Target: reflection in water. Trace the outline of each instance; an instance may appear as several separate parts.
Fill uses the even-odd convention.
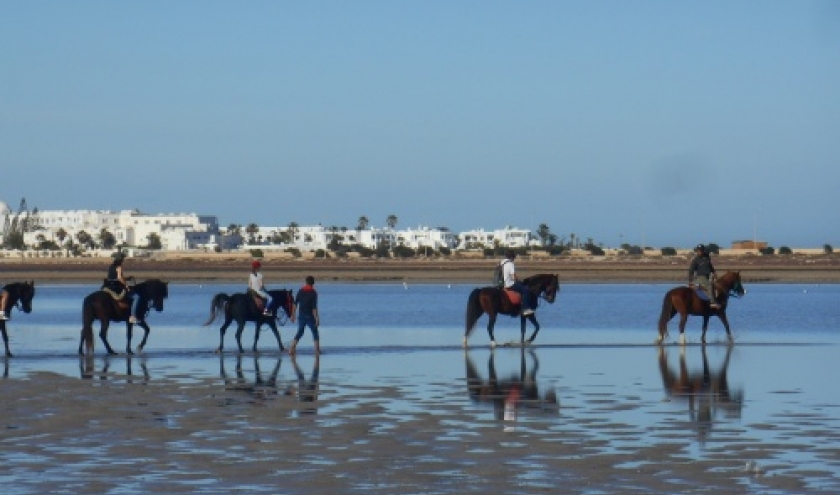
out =
[[[286,395],[292,395],[296,397],[301,406],[298,410],[299,414],[318,414],[318,409],[319,381],[320,355],[315,353],[313,367],[309,380],[307,379],[303,370],[299,365],[295,355],[291,356],[297,379],[296,385],[290,385],[286,391]]]
[[[91,379],[98,375],[99,380],[108,380],[108,375],[111,371],[112,360],[115,361],[125,357],[126,363],[125,379],[129,383],[134,383],[134,362],[138,361],[142,378],[138,383],[148,383],[150,376],[147,366],[147,357],[136,358],[131,355],[117,356],[106,355],[102,357],[102,366],[99,372],[96,371],[95,356],[91,354],[79,357],[80,378],[85,379]]]
[[[279,394],[277,383],[282,361],[282,359],[278,357],[272,371],[265,376],[261,369],[259,359],[255,354],[253,358],[254,374],[254,380],[248,380],[243,369],[243,354],[236,354],[235,377],[231,377],[228,373],[225,366],[225,355],[220,353],[220,375],[224,382],[227,389],[234,390],[243,391],[253,396],[255,399],[262,400],[268,399]]]
[[[659,347],[659,366],[665,391],[670,398],[677,398],[688,402],[690,419],[697,429],[698,441],[704,442],[711,431],[715,417],[720,412],[731,418],[740,419],[743,405],[743,390],[730,390],[727,372],[733,347],[728,345],[725,357],[720,367],[713,369],[709,364],[706,345],[702,345],[702,371],[689,370],[686,358],[686,348],[681,349],[678,369],[670,367],[665,347]]]
[[[541,396],[537,381],[537,375],[539,364],[536,353],[530,348],[526,354],[531,358],[532,363],[529,369],[524,347],[520,351],[520,370],[518,374],[512,373],[509,377],[501,379],[497,376],[495,364],[496,351],[491,349],[488,361],[488,376],[486,380],[481,375],[470,356],[469,351],[465,353],[466,374],[469,397],[475,402],[493,404],[495,419],[502,421],[516,421],[518,413],[523,410],[529,410],[541,412],[558,412],[559,404],[555,390],[550,390]]]

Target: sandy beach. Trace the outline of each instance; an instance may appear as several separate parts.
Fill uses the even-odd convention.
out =
[[[320,281],[353,282],[473,283],[482,284],[490,281],[493,267],[497,260],[490,258],[470,259],[457,257],[402,260],[396,259],[294,259],[270,256],[264,259],[263,270],[267,283],[298,283],[308,274]],[[517,265],[519,272],[526,275],[540,273],[558,273],[562,283],[684,283],[689,259],[684,257],[593,257],[562,256],[549,258],[518,258]],[[125,266],[125,271],[139,279],[158,278],[171,282],[200,283],[240,281],[248,274],[250,256],[246,254],[170,254],[147,258],[129,258]],[[714,257],[718,271],[741,271],[745,282],[804,283],[840,283],[840,255],[804,256],[749,256]],[[68,283],[95,284],[101,281],[110,261],[106,258],[0,258],[0,281],[32,280],[43,283]]]

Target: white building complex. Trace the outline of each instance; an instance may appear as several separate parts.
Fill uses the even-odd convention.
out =
[[[0,238],[7,235],[24,221],[23,242],[28,248],[36,248],[48,241],[62,248],[77,247],[87,251],[104,245],[104,238],[111,236],[113,247],[148,248],[159,242],[159,249],[169,251],[256,249],[281,251],[293,248],[303,251],[327,250],[337,244],[348,247],[357,246],[375,250],[383,246],[433,251],[494,248],[499,246],[516,248],[531,245],[534,238],[529,230],[510,227],[491,231],[475,230],[456,234],[445,228],[418,227],[398,230],[390,228],[349,229],[345,227],[304,226],[260,227],[225,233],[219,226],[216,216],[187,213],[149,215],[136,210],[57,210],[29,211],[22,207],[21,211],[13,212],[6,203],[0,202]]]

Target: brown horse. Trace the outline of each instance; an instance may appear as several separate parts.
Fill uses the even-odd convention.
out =
[[[479,318],[486,313],[489,317],[487,329],[491,342],[492,347],[496,346],[493,329],[498,314],[513,316],[520,316],[521,344],[525,345],[533,342],[540,328],[535,315],[525,316],[520,315],[520,302],[511,302],[505,290],[495,287],[475,288],[469,295],[466,311],[465,333],[463,340],[463,347],[467,348],[467,341]],[[559,287],[558,276],[554,274],[539,274],[527,278],[522,281],[530,290],[535,298],[541,298],[550,303],[554,303]],[[530,320],[535,325],[535,330],[527,341],[525,339],[526,319]]]
[[[95,319],[100,321],[100,330],[99,335],[109,355],[117,354],[110,345],[107,339],[107,334],[110,322],[126,322],[127,341],[126,346],[126,354],[132,354],[131,343],[134,325],[129,317],[134,316],[138,325],[146,331],[137,351],[142,351],[146,343],[150,330],[145,320],[151,307],[160,313],[164,306],[164,301],[168,296],[168,283],[157,279],[151,279],[133,286],[131,290],[137,299],[133,316],[131,312],[131,307],[124,301],[118,301],[108,292],[101,290],[89,294],[83,301],[83,327],[78,351],[79,355],[91,355],[94,350],[93,323]]]
[[[32,300],[35,294],[35,290],[34,281],[30,282],[18,282],[5,285],[0,290],[5,290],[8,294],[6,307],[2,308],[10,319],[12,315],[11,309],[17,307],[26,314],[32,312]],[[13,357],[9,347],[9,340],[6,327],[6,320],[0,320],[0,330],[5,346],[6,357]]]
[[[729,342],[733,341],[726,313],[729,296],[742,297],[746,292],[741,282],[740,272],[729,272],[715,280],[716,301],[720,307],[711,309],[709,300],[701,298],[694,288],[685,286],[673,288],[667,292],[664,298],[661,315],[659,321],[659,335],[656,341],[657,345],[663,343],[667,335],[667,325],[676,313],[680,314],[679,328],[680,332],[680,343],[685,344],[684,330],[689,315],[702,316],[703,320],[702,334],[701,341],[705,343],[709,319],[713,315],[718,316],[725,328]]]

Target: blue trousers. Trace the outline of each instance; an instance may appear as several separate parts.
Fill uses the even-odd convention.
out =
[[[521,294],[522,300],[521,308],[526,308],[534,310],[536,309],[536,305],[534,302],[533,294],[531,293],[530,289],[521,282],[517,281],[512,285],[508,288],[516,291]]]
[[[319,341],[319,335],[318,328],[315,322],[315,319],[313,315],[298,315],[298,330],[293,340],[299,341],[303,335],[305,331],[305,327],[308,326],[311,330],[313,337],[313,341]]]

